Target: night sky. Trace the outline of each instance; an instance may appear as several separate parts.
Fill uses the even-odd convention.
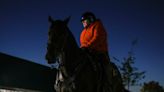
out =
[[[136,59],[135,66],[142,71],[146,71],[146,77],[143,82],[154,80],[159,82],[160,84],[164,86],[164,0],[68,0],[8,0],[0,0],[0,52],[8,54],[14,56],[32,61],[40,64],[47,65],[45,58],[46,49],[48,34],[48,29],[49,25],[48,20],[48,15],[50,15],[55,19],[64,19],[71,15],[71,19],[68,26],[74,35],[78,44],[81,31],[84,28],[80,22],[81,14],[86,11],[92,11],[97,17],[101,19],[107,31],[108,35],[108,41],[110,57],[116,57],[120,59],[120,60],[127,56],[130,49],[132,40],[138,38],[138,44],[136,45],[134,50]],[[140,92],[132,88],[133,92]]]

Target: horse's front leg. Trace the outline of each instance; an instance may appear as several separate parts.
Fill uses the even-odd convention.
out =
[[[62,74],[59,70],[56,75],[56,80],[54,86],[54,87],[56,91],[57,92],[64,92],[63,89],[62,84],[64,80],[63,81],[63,77]]]

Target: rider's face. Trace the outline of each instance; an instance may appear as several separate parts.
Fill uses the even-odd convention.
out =
[[[88,19],[86,19],[82,21],[83,26],[85,29],[88,25],[89,26],[90,23]]]

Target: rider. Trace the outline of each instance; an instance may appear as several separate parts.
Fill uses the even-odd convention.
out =
[[[107,38],[107,34],[105,29],[101,21],[99,20],[101,19],[96,19],[95,15],[91,12],[84,12],[86,13],[82,14],[81,21],[84,27],[83,31],[81,32],[80,41],[81,46],[79,46],[83,49],[86,49],[90,51],[91,53],[92,54],[97,55],[101,58],[101,62],[105,62],[109,61],[108,52]]]
[[[106,76],[106,77],[108,76],[107,72],[109,71],[105,70],[108,68],[106,68],[109,63],[110,59],[109,61],[108,51],[107,38],[107,34],[105,29],[100,19],[97,19],[93,13],[91,12],[84,12],[86,13],[82,14],[81,21],[83,25],[84,29],[82,31],[80,37],[80,48],[85,51],[88,52],[89,52],[94,59],[96,59],[101,66],[102,77]]]

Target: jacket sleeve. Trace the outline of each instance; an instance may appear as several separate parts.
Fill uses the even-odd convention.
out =
[[[85,33],[86,30],[83,30],[80,36],[80,48],[85,47],[87,47],[88,46],[87,41],[86,43],[84,39]]]

